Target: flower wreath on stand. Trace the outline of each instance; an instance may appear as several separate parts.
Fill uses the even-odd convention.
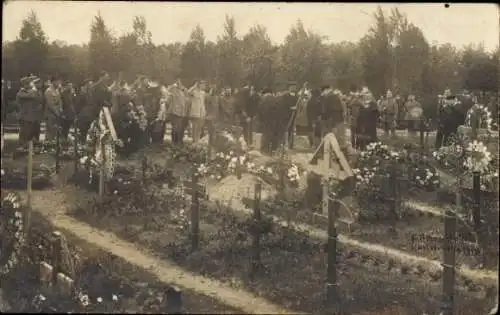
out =
[[[0,217],[0,277],[7,275],[17,264],[22,247],[24,244],[24,230],[23,213],[21,209],[21,197],[16,193],[10,192],[2,200],[1,204]]]
[[[94,172],[98,172],[103,162],[103,154],[106,160],[105,171],[105,178],[108,179],[112,178],[114,173],[116,162],[116,154],[115,145],[122,146],[121,140],[119,140],[115,143],[113,142],[110,130],[107,128],[103,110],[101,111],[98,118],[92,122],[88,132],[86,144],[87,148],[87,155],[80,158],[80,163],[84,165],[89,172],[89,182],[92,182]]]
[[[474,120],[477,120],[477,129],[482,127],[490,131],[492,127],[492,117],[491,113],[485,105],[480,104],[476,103],[468,110],[466,115],[465,126],[472,127],[474,123]]]

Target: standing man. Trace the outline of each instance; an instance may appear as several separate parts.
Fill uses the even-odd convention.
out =
[[[75,117],[75,109],[74,107],[76,96],[75,90],[72,83],[68,80],[66,80],[63,87],[61,92],[62,106],[61,134],[62,139],[67,140],[68,135],[70,129],[73,124]]]
[[[51,78],[47,88],[45,92],[45,99],[46,111],[45,115],[46,123],[46,140],[51,141],[55,140],[57,136],[58,130],[60,128],[62,117],[62,109],[63,111],[62,100],[60,90],[60,80],[57,78]]]
[[[191,107],[189,112],[189,116],[191,121],[193,141],[193,143],[197,143],[200,139],[205,117],[206,117],[206,109],[205,104],[206,98],[205,85],[205,81],[197,82],[188,90],[191,97]]]
[[[351,97],[349,104],[349,108],[350,108],[349,112],[350,132],[350,139],[352,147],[358,149],[360,148],[357,143],[358,125],[358,118],[360,110],[363,106],[363,102],[358,92],[354,92]]]
[[[293,149],[294,145],[295,121],[297,108],[298,98],[297,87],[296,83],[292,81],[288,85],[288,90],[281,96],[282,102],[281,106],[283,111],[285,125],[282,127],[283,131],[281,133],[280,139],[282,139],[285,132],[288,134],[288,139],[286,139],[288,143],[288,149]]]
[[[42,91],[40,91],[41,85],[41,80],[35,76],[21,78],[21,88],[15,97],[20,107],[20,127],[19,142],[20,146],[24,146],[28,142],[32,140],[39,141],[40,129],[40,122],[44,115],[44,97]]]
[[[415,95],[410,94],[406,103],[405,102],[404,111],[405,115],[404,119],[406,120],[407,124],[408,131],[410,136],[416,136],[416,132],[420,129],[420,124],[423,118],[423,109],[420,103],[415,99]]]
[[[167,111],[167,116],[172,126],[171,137],[173,145],[182,145],[184,136],[188,123],[188,101],[187,97],[186,92],[179,79],[178,81],[168,88],[162,90],[162,96],[166,105]]]
[[[391,91],[388,89],[385,99],[381,102],[381,106],[380,110],[382,113],[383,117],[384,131],[386,136],[388,136],[390,131],[392,137],[395,137],[396,124],[396,120],[398,116],[398,111],[399,107],[396,100],[393,96]]]
[[[450,90],[446,90],[444,94],[444,99],[438,108],[438,131],[437,129],[435,148],[438,149],[442,146],[448,145],[452,137],[456,133],[459,126],[464,123],[465,117],[461,107],[461,103],[456,96],[452,95]]]

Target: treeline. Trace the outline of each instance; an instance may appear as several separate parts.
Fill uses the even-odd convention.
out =
[[[18,39],[13,42],[2,43],[2,75],[4,79],[16,80],[23,75],[34,73],[44,76],[58,75],[78,83],[88,77],[95,78],[102,69],[112,74],[121,72],[131,81],[140,73],[169,84],[179,77],[187,86],[196,80],[204,79],[222,86],[237,87],[243,84],[252,84],[259,89],[270,86],[279,89],[291,79],[300,83],[307,81],[311,87],[329,83],[345,92],[366,84],[377,96],[389,89],[402,94],[435,95],[442,92],[445,88],[487,91],[497,91],[499,50],[489,54],[483,47],[471,45],[460,50],[449,44],[429,44],[418,26],[410,22],[405,15],[394,8],[389,14],[379,8],[373,15],[374,24],[359,42],[326,43],[322,35],[306,29],[300,20],[293,25],[283,44],[273,45],[264,26],[256,25],[245,34],[237,34],[235,17],[226,16],[223,34],[214,42],[206,40],[203,29],[199,26],[195,27],[186,43],[174,43],[155,45],[144,17],[138,16],[131,21],[131,31],[118,37],[113,37],[102,16],[98,15],[92,21],[90,42],[86,45],[68,45],[59,41],[49,42],[34,11],[24,20]]]

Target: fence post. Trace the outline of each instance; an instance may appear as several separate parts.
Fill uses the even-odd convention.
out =
[[[454,315],[454,296],[455,274],[455,267],[456,259],[455,255],[456,223],[456,214],[453,210],[449,209],[445,211],[444,223],[443,262],[443,290],[442,311],[443,315]],[[461,205],[461,178],[457,178],[456,205],[456,212],[459,212]]]
[[[142,177],[143,183],[146,184],[147,176],[147,168],[148,164],[147,161],[147,157],[144,155],[142,159],[141,165]]]
[[[336,268],[337,252],[337,236],[336,225],[337,213],[339,205],[338,202],[330,203],[329,200],[329,194],[328,183],[326,180],[323,184],[323,211],[328,211],[328,242],[327,246],[328,250],[327,281],[326,286],[326,307],[331,310],[337,308],[337,272]]]
[[[253,211],[254,221],[254,229],[255,227],[253,238],[253,251],[251,267],[251,277],[253,277],[257,272],[260,265],[260,254],[261,250],[260,245],[260,237],[261,235],[259,227],[260,227],[261,219],[260,203],[261,199],[261,191],[262,187],[260,182],[255,183],[254,200],[254,207]]]
[[[28,141],[28,155],[27,176],[27,205],[28,209],[26,217],[26,232],[28,228],[29,230],[31,216],[32,200],[32,188],[33,166],[33,140]]]
[[[52,281],[55,284],[57,281],[57,276],[60,271],[61,273],[62,255],[62,240],[61,233],[55,230],[52,234],[53,238],[52,249],[52,264],[53,268]]]
[[[75,157],[74,166],[74,172],[77,173],[79,169],[79,157],[78,150],[79,152],[78,143],[78,134],[77,121],[75,118],[74,123],[74,159]]]
[[[171,286],[166,290],[165,294],[166,300],[166,308],[165,310],[167,314],[183,314],[182,291],[175,286]]]
[[[473,175],[473,196],[474,200],[473,209],[473,217],[474,227],[476,232],[479,232],[481,225],[481,212],[480,208],[481,202],[480,197],[481,199],[481,191],[480,180],[481,176],[479,172],[474,172]]]
[[[55,158],[56,158],[55,164],[56,174],[59,174],[60,170],[60,126],[57,126],[56,131],[56,150],[55,154],[56,154]]]
[[[197,177],[193,173],[192,178],[192,191],[191,214],[191,232],[192,250],[195,251],[199,248],[199,196],[200,194],[197,187]]]
[[[425,148],[425,143],[424,138],[425,130],[424,119],[420,119],[419,127],[420,131],[420,144],[421,152],[423,155]]]
[[[106,159],[104,142],[101,139],[102,164],[101,162],[99,181],[99,197],[102,199],[104,195],[105,189],[105,171]]]

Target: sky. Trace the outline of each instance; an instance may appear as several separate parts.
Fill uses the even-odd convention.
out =
[[[144,16],[155,44],[187,41],[193,28],[198,24],[203,28],[207,39],[214,41],[223,31],[224,15],[234,15],[238,34],[245,34],[251,26],[258,23],[265,26],[272,41],[281,44],[294,23],[300,18],[306,28],[327,36],[329,42],[357,41],[363,37],[374,21],[372,15],[378,4],[370,3],[265,3],[167,2],[39,1],[18,0],[3,2],[2,41],[16,40],[23,20],[32,9],[36,13],[49,40],[60,40],[70,44],[88,43],[90,36],[90,25],[94,16],[100,12],[113,34],[118,36],[131,30],[133,17],[139,15]],[[409,21],[421,28],[429,43],[443,44],[447,42],[460,48],[471,43],[482,43],[488,51],[493,51],[498,46],[500,34],[499,23],[499,7],[494,4],[450,4],[449,9],[438,3],[409,3],[399,4],[380,4],[388,13],[395,5],[407,16]]]

